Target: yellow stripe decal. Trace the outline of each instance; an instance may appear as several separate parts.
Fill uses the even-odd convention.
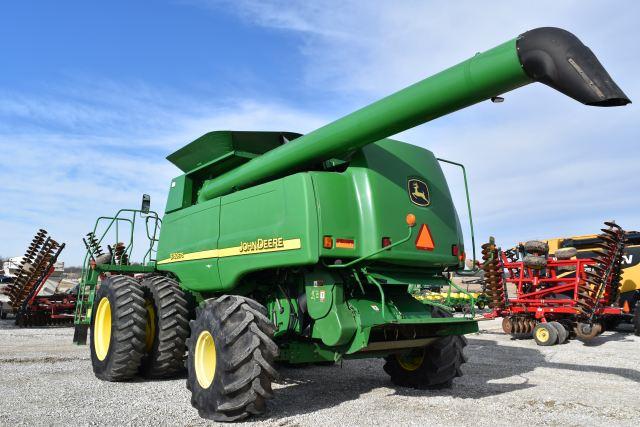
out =
[[[301,240],[297,238],[295,239],[281,240],[279,243],[277,242],[269,247],[261,247],[245,243],[238,246],[220,249],[216,249],[187,253],[174,253],[170,254],[170,258],[165,259],[157,262],[158,265],[194,260],[229,257],[262,253],[296,250],[301,248]]]

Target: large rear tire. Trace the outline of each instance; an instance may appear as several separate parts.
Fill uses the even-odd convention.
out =
[[[637,301],[635,306],[633,322],[635,335],[640,336],[640,300],[638,301]]]
[[[146,316],[143,291],[139,283],[131,277],[119,275],[113,275],[103,280],[95,296],[91,324],[91,336],[90,347],[93,371],[97,378],[107,381],[122,381],[132,378],[137,374],[145,348],[145,334]]]
[[[214,300],[207,300],[197,311],[196,319],[190,322],[191,334],[187,341],[188,349],[187,365],[188,369],[187,388],[192,391],[191,403],[198,411],[201,417],[218,421],[237,421],[252,415],[259,415],[266,411],[266,399],[272,397],[271,381],[278,375],[274,367],[274,360],[278,353],[278,347],[272,339],[275,328],[267,316],[266,309],[254,300],[239,296],[226,295]]]
[[[184,365],[186,349],[186,340],[189,334],[189,308],[187,299],[178,282],[165,276],[154,275],[145,278],[142,283],[145,300],[145,308],[147,312],[147,324],[145,334],[145,355],[142,360],[140,371],[143,376],[150,378],[165,378],[175,376],[184,371]]]
[[[392,381],[395,385],[418,389],[438,389],[451,387],[453,382],[454,378],[462,376],[461,365],[467,361],[463,351],[467,343],[465,336],[447,336],[438,339],[428,346],[401,353],[391,355],[385,358],[386,362],[383,367],[386,373],[390,375]],[[434,308],[434,317],[451,317],[451,315],[440,310]]]

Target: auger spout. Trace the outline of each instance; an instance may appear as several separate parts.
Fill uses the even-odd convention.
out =
[[[287,173],[300,168],[345,154],[369,144],[445,115],[536,81],[543,83],[586,105],[599,106],[621,106],[631,102],[615,83],[593,53],[572,34],[562,29],[549,27],[530,30],[511,40],[419,82],[255,158],[240,166],[204,183],[198,193],[198,202],[205,201]]]

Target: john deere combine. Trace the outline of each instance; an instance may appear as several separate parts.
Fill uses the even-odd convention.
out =
[[[474,320],[453,317],[408,295],[408,284],[441,287],[445,282],[442,273],[464,267],[463,235],[444,176],[435,156],[429,150],[387,138],[397,133],[535,81],[542,82],[589,106],[621,106],[630,102],[593,55],[575,36],[559,28],[535,29],[305,135],[288,132],[254,132],[220,131],[208,133],[167,157],[184,173],[171,181],[161,232],[156,239],[160,221],[145,202],[142,210],[122,210],[114,217],[99,219],[90,238],[76,317],[76,342],[84,343],[91,325],[91,355],[95,376],[108,381],[126,380],[139,373],[149,377],[171,376],[181,370],[187,352],[188,383],[193,405],[203,417],[227,422],[264,412],[266,400],[272,396],[271,383],[277,376],[275,360],[302,363],[369,357],[386,358],[384,369],[396,385],[423,388],[448,386],[460,372],[465,341],[462,335],[478,330]],[[118,243],[125,227],[133,228],[140,217],[146,222],[148,246],[142,265],[130,265],[133,230],[124,243]]]

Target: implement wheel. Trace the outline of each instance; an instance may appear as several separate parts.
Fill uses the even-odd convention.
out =
[[[226,295],[214,300],[207,300],[197,311],[196,319],[190,322],[191,334],[187,341],[188,349],[187,367],[188,371],[187,387],[192,393],[191,402],[201,417],[219,421],[234,421],[266,412],[266,399],[272,397],[271,382],[278,375],[273,365],[279,349],[272,338],[275,330],[274,326],[267,316],[266,309],[254,300],[239,296]]]
[[[557,343],[558,344],[562,344],[567,341],[568,337],[569,337],[569,333],[562,324],[556,321],[553,321],[548,323],[549,325],[554,327],[556,330],[558,336]]]
[[[503,331],[507,334],[512,334],[514,329],[514,325],[513,321],[511,317],[504,317],[502,321],[502,327]]]
[[[533,335],[534,339],[538,345],[543,346],[550,346],[555,345],[558,341],[558,333],[555,327],[549,323],[538,323],[533,331]]]
[[[465,336],[447,336],[438,339],[430,345],[405,352],[391,355],[385,358],[386,362],[383,368],[390,376],[392,381],[395,385],[418,389],[437,389],[451,387],[454,378],[462,376],[461,365],[467,361],[462,351],[467,344]],[[434,308],[434,317],[450,317],[451,315]]]
[[[574,328],[574,332],[576,336],[576,338],[584,342],[588,341],[594,338],[602,332],[602,328],[601,324],[597,323],[590,324],[578,322]]]
[[[164,378],[174,376],[183,372],[186,349],[186,340],[189,334],[189,308],[187,300],[177,281],[164,276],[154,275],[145,278],[142,282],[142,288],[144,292],[147,324],[145,330],[145,355],[142,360],[140,372],[147,378]]]
[[[145,349],[145,337],[146,315],[143,290],[135,279],[127,276],[113,275],[103,280],[96,294],[91,323],[91,336],[90,347],[93,370],[97,378],[108,381],[120,381],[129,379],[135,376],[138,371]]]

